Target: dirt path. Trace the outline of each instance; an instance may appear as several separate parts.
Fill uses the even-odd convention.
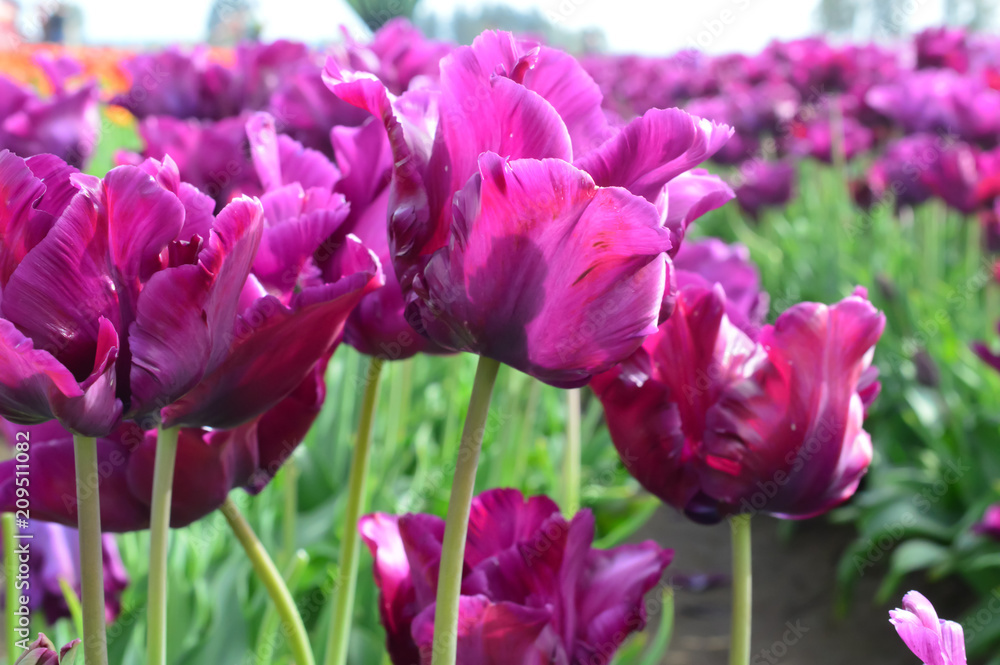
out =
[[[753,543],[755,608],[751,665],[917,665],[917,659],[906,649],[887,620],[890,606],[875,606],[872,601],[880,575],[871,573],[860,581],[851,615],[839,622],[833,615],[833,580],[839,555],[851,538],[850,529],[828,525],[822,519],[800,524],[787,545],[779,537],[777,520],[758,516],[754,524]],[[730,590],[728,586],[701,592],[677,591],[675,636],[664,665],[727,665]],[[640,535],[644,538],[652,538],[677,551],[670,569],[674,574],[727,573],[729,566],[729,531],[725,524],[710,528],[690,523],[674,511],[663,508]]]

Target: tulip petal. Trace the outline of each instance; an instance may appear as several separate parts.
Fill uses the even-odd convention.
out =
[[[668,182],[666,191],[667,199],[667,213],[664,225],[676,235],[672,239],[676,248],[680,248],[682,240],[689,225],[697,218],[724,205],[735,196],[734,192],[719,176],[710,174],[701,168],[680,174]]]
[[[520,665],[568,665],[564,654],[556,655],[559,646],[557,638],[547,625],[550,612],[541,608],[530,608],[509,603],[494,603],[484,596],[461,596],[459,603],[458,661],[465,665],[506,665],[514,662]],[[413,638],[420,650],[421,665],[430,665],[433,648],[434,617],[436,606],[432,605],[424,610],[413,622]]]
[[[289,395],[339,340],[347,317],[363,296],[382,285],[381,271],[376,258],[354,239],[347,247],[347,253],[355,255],[359,265],[351,265],[357,270],[335,283],[305,289],[293,298],[290,308],[272,296],[263,297],[239,317],[226,342],[224,360],[191,390],[161,411],[166,427],[178,425],[219,428],[232,428],[266,411]]]
[[[494,71],[485,69],[473,47],[459,47],[441,61],[442,98],[440,128],[450,159],[451,191],[458,191],[477,170],[477,161],[484,152],[494,152],[510,159],[532,158],[538,159],[553,158],[572,162],[571,140],[565,125],[554,108],[539,94],[504,76],[491,76]]]
[[[4,149],[0,154],[0,199],[5,203],[0,209],[0,290],[6,285],[12,273],[28,252],[42,239],[36,236],[37,232],[29,222],[34,205],[46,191],[46,187],[30,170],[23,159]]]
[[[566,126],[571,138],[574,157],[578,158],[596,149],[615,134],[608,121],[602,107],[603,96],[598,86],[586,72],[576,57],[542,45],[535,66],[525,72],[523,82],[525,86],[539,94],[554,107]]]
[[[492,357],[559,387],[582,386],[594,371],[603,371],[631,354],[657,325],[666,276],[664,252],[671,246],[652,205],[617,188],[596,188],[586,174],[559,160],[505,160],[490,152],[481,157],[481,183],[473,180],[457,198],[454,246],[437,253],[425,268],[426,285],[414,285],[415,291],[425,290],[424,301],[416,304],[430,338],[445,346]],[[511,280],[492,279],[497,265],[503,265]]]
[[[189,390],[204,376],[204,372],[217,366],[226,356],[231,341],[239,296],[247,277],[262,234],[262,210],[259,203],[244,198],[233,202],[220,213],[207,246],[200,252],[198,265],[183,265],[158,272],[146,285],[140,298],[136,319],[129,332],[132,353],[131,386],[133,401],[130,412],[144,416],[165,404],[152,404],[154,398],[169,403]]]
[[[473,567],[504,550],[535,537],[542,524],[554,515],[560,514],[557,504],[546,496],[534,496],[526,500],[520,491],[513,489],[495,489],[483,492],[474,498],[471,506],[465,555],[466,564]]]
[[[628,124],[619,134],[596,150],[576,160],[575,165],[590,174],[599,186],[620,186],[654,203],[667,182],[710,157],[725,144],[732,132],[729,127],[698,118],[678,109],[653,109]]]
[[[177,467],[184,471],[175,474],[172,485],[173,493],[170,522],[172,528],[182,528],[210,514],[222,506],[230,491],[252,477],[259,465],[256,441],[256,432],[254,426],[245,426],[226,431],[217,431],[204,434],[200,429],[183,429],[179,430],[176,458]],[[143,521],[131,526],[130,530],[147,529],[150,520],[149,507],[152,503],[153,480],[155,467],[156,441],[155,436],[147,436],[131,453],[128,461],[127,482],[134,501],[144,506]]]
[[[32,491],[32,519],[72,526],[77,526],[77,494],[73,438],[65,429],[59,438],[48,440],[34,434],[38,427],[29,430],[32,447],[29,475]],[[128,485],[127,470],[131,448],[139,444],[145,435],[133,426],[126,426],[113,438],[98,438],[96,443],[99,467],[102,471],[99,480],[102,529],[107,532],[129,531],[142,528],[149,523],[149,507],[135,498]],[[0,463],[0,510],[14,512],[17,498],[15,483],[14,460]]]
[[[646,622],[645,595],[657,585],[673,555],[672,550],[664,550],[651,540],[639,544],[623,545],[610,550],[590,550],[587,560],[587,570],[578,580],[577,599],[580,638],[577,642],[574,658],[577,662],[587,662],[595,656],[607,653],[610,647],[618,647],[623,639],[631,630],[642,630]]]
[[[269,228],[265,229],[258,252],[254,260],[253,271],[263,286],[272,293],[290,294],[298,284],[301,273],[326,238],[330,237],[341,225],[349,213],[349,207],[340,195],[330,202],[329,208],[291,217],[277,218],[267,216],[267,212],[292,207],[301,208],[303,193],[297,184],[266,194],[262,199]]]
[[[411,624],[423,606],[417,604],[414,586],[410,578],[410,567],[399,529],[400,517],[379,513],[363,516],[359,521],[358,528],[375,561],[373,574],[380,591],[379,607],[382,624],[387,633],[387,649],[394,663],[419,663],[419,652],[411,637]],[[443,538],[443,523],[440,529]]]

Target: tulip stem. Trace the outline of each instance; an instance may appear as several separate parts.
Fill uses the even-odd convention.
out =
[[[2,519],[3,546],[6,586],[6,618],[5,627],[8,663],[14,663],[17,659],[17,636],[16,631],[18,618],[15,612],[19,606],[17,584],[17,569],[18,565],[17,556],[15,551],[17,546],[15,537],[16,527],[14,514],[3,514]]]
[[[733,603],[729,665],[748,665],[750,661],[750,646],[752,614],[752,575],[751,552],[751,516],[747,514],[739,514],[730,518],[732,537],[733,565]]]
[[[269,604],[261,622],[255,649],[257,665],[271,665],[277,661],[277,648],[279,641],[279,630],[281,626],[281,619],[275,604]],[[290,591],[294,591],[298,586],[309,563],[309,556],[303,549],[291,554],[282,577]]]
[[[86,665],[108,665],[107,644],[106,613],[104,594],[104,569],[99,490],[99,472],[96,439],[90,437],[74,436],[74,447],[82,594],[83,620],[84,625],[83,644],[84,657]]]
[[[564,451],[563,464],[564,502],[563,511],[568,519],[577,513],[580,507],[581,465],[581,389],[571,389],[567,392],[567,407],[568,415],[567,419],[566,442]]]
[[[456,463],[443,541],[436,601],[432,659],[432,665],[456,665],[460,597],[466,540],[476,475],[490,402],[500,363],[487,357],[480,357]]]
[[[293,662],[297,665],[314,665],[314,660],[307,632],[294,600],[281,574],[247,521],[231,498],[227,497],[221,508],[222,513],[248,556],[256,575],[264,585],[281,618],[293,657]]]
[[[150,523],[150,563],[148,584],[147,665],[167,665],[167,596],[169,536],[173,483],[179,432],[178,428],[161,428],[158,433],[155,457],[153,488]]]
[[[374,417],[378,400],[380,383],[384,361],[374,356],[370,360],[369,369],[364,378],[365,386],[355,444],[351,462],[344,527],[341,543],[340,560],[340,584],[337,589],[331,628],[326,651],[325,665],[345,665],[347,661],[360,555],[360,542],[357,527],[358,522],[364,509],[371,455],[371,442]]]

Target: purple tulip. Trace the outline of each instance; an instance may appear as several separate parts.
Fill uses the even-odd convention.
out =
[[[42,610],[49,625],[71,616],[60,582],[66,582],[79,597],[81,590],[81,572],[79,566],[79,537],[76,529],[57,524],[33,520],[29,528],[20,532],[33,536],[29,574],[28,607],[33,611]],[[101,537],[104,560],[104,592],[106,619],[110,624],[117,618],[121,610],[121,595],[128,585],[129,579],[122,563],[116,542],[113,535],[106,533]]]
[[[460,47],[441,61],[441,89],[412,89],[397,99],[373,76],[342,71],[334,60],[327,62],[326,81],[338,96],[370,111],[386,125],[394,157],[394,175],[389,203],[390,249],[406,303],[406,319],[441,347],[492,357],[556,386],[577,387],[632,353],[658,324],[668,270],[667,250],[676,251],[682,228],[669,226],[667,183],[712,155],[727,139],[731,131],[677,110],[651,111],[616,132],[601,109],[601,93],[574,58],[546,47],[524,47],[507,33],[485,32],[469,47]]]
[[[217,212],[233,199],[243,195],[256,196],[262,191],[247,150],[245,126],[249,116],[238,116],[215,121],[183,120],[167,116],[152,116],[139,121],[137,129],[144,146],[141,154],[121,152],[115,156],[119,164],[139,165],[148,158],[164,161],[168,156],[176,165],[181,180],[192,185],[215,200]]]
[[[82,659],[82,649],[78,647],[83,643],[78,639],[73,641],[59,650],[44,634],[40,633],[38,638],[30,644],[27,650],[15,661],[15,665],[58,665],[62,663],[76,663]]]
[[[936,28],[928,28],[914,36],[914,43],[916,54],[916,68],[921,69],[952,69],[961,73],[968,71],[970,55],[966,32],[961,29],[954,29],[943,26]]]
[[[651,541],[604,550],[592,549],[594,518],[586,509],[567,522],[553,501],[541,495],[526,500],[517,490],[501,489],[486,491],[473,499],[465,553],[458,641],[458,662],[468,665],[515,663],[583,665],[594,662],[607,662],[628,635],[646,626],[644,595],[657,584],[672,557],[672,550],[664,550]],[[445,521],[428,514],[389,515],[380,513],[363,517],[358,527],[375,560],[374,577],[380,592],[380,612],[393,665],[430,664],[438,568]]]
[[[736,199],[741,208],[753,218],[757,218],[764,208],[785,206],[794,196],[796,173],[795,166],[787,162],[777,161],[752,160],[741,165],[734,182]]]
[[[0,151],[7,149],[22,157],[51,153],[76,167],[82,167],[88,162],[97,143],[99,123],[98,106],[98,87],[95,81],[73,89],[67,85],[67,79],[81,72],[79,64],[68,58],[53,59],[46,56],[39,56],[38,61],[53,90],[52,94],[43,98],[34,91],[0,75]]]
[[[295,264],[293,258],[320,246],[306,220],[264,219],[265,207],[244,197],[231,203],[215,218],[211,199],[179,179],[174,163],[148,160],[138,167],[124,166],[112,170],[103,180],[78,174],[53,158],[22,160],[8,153],[0,153],[0,183],[8,190],[0,246],[0,415],[20,424],[34,424],[56,418],[72,431],[89,436],[105,436],[114,431],[123,417],[152,425],[231,428],[256,418],[290,394],[334,348],[350,310],[382,281],[377,259],[354,239],[338,251],[340,272],[335,281],[321,280],[307,264]],[[280,247],[265,239],[263,247],[272,261],[290,260],[284,267],[296,289],[270,294],[249,271],[260,264],[261,237],[285,236]],[[79,266],[73,273],[60,268],[68,264]]]
[[[908,133],[922,132],[953,135],[966,141],[978,143],[988,148],[996,146],[1000,127],[1000,91],[993,89],[983,77],[962,75],[952,70],[919,70],[872,88],[865,99],[870,106],[891,119]]]
[[[890,620],[906,645],[921,661],[924,665],[967,665],[963,628],[956,622],[939,619],[933,606],[928,599],[916,591],[910,591],[903,597],[903,609],[890,610]]]
[[[898,140],[889,145],[870,167],[864,185],[870,200],[865,202],[870,205],[886,199],[891,196],[895,202],[897,209],[904,206],[915,206],[927,200],[932,193],[926,182],[926,172],[935,166],[948,144],[943,139],[929,134],[916,134]]]
[[[236,61],[231,67],[212,61],[205,49],[196,49],[188,54],[174,48],[151,54],[137,54],[121,63],[132,79],[129,91],[112,98],[111,103],[126,108],[139,119],[155,116],[168,116],[180,119],[199,119],[216,120],[239,115],[242,111],[264,109],[274,92],[285,78],[310,62],[312,57],[304,44],[280,40],[270,44],[240,44],[235,51]]]
[[[612,439],[630,471],[645,488],[697,521],[712,522],[739,512],[765,512],[788,518],[807,518],[824,512],[852,496],[873,455],[870,438],[861,428],[866,404],[877,392],[877,383],[869,369],[874,346],[886,321],[867,301],[863,290],[833,306],[802,302],[783,313],[773,326],[763,326],[756,342],[729,321],[724,287],[692,284],[679,290],[676,311],[630,360],[591,383],[603,403]]]
[[[277,119],[278,129],[306,147],[320,151],[329,158],[334,157],[330,137],[331,129],[335,127],[352,127],[360,125],[370,118],[368,113],[338,98],[322,81],[320,66],[310,66],[302,68],[285,78],[272,97],[267,110]]]
[[[834,158],[833,133],[832,123],[828,120],[820,120],[803,126],[800,135],[796,136],[792,150],[797,154],[808,155],[815,159],[828,163],[832,163]],[[840,139],[844,158],[849,161],[870,149],[874,140],[874,133],[853,117],[844,116],[842,122]]]

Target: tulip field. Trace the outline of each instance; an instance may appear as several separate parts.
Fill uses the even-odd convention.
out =
[[[655,665],[855,662],[850,630],[824,661],[804,655],[809,630],[790,612],[784,637],[754,631],[757,613],[784,611],[754,603],[754,573],[773,580],[776,563],[756,555],[754,525],[780,521],[781,546],[794,555],[803,525],[830,530],[834,564],[815,565],[833,627],[859,611],[877,617],[899,656],[873,657],[871,663],[1000,664],[1000,37],[938,27],[892,43],[774,42],[757,54],[571,54],[504,31],[485,31],[469,46],[432,39],[401,18],[361,40],[344,33],[325,49],[290,41],[138,50],[21,45],[0,55],[0,508],[3,513],[2,662],[30,665]],[[695,607],[708,587],[728,594],[722,646],[686,639],[677,607]],[[725,568],[677,566],[701,539],[726,545]],[[697,524],[690,539],[664,527],[666,516]]]

